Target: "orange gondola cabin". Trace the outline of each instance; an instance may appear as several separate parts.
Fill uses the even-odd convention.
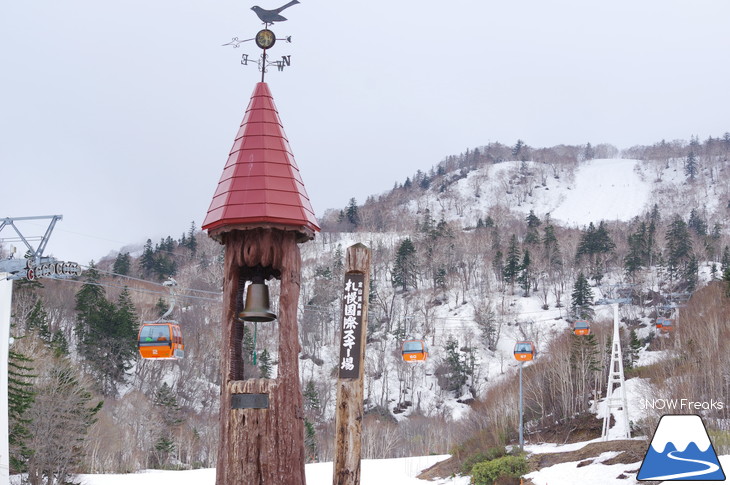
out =
[[[402,349],[402,357],[405,362],[415,362],[428,360],[428,349],[424,340],[412,339],[403,342]]]
[[[588,321],[584,320],[577,320],[574,324],[573,330],[575,335],[583,336],[590,335],[590,325]]]
[[[658,318],[657,321],[656,327],[663,332],[671,332],[673,329],[673,323],[671,319],[665,318]]]
[[[145,359],[176,359],[184,357],[184,343],[182,333],[178,324],[173,321],[161,321],[159,322],[145,322],[140,329],[138,341],[138,346],[141,357]]]
[[[532,341],[518,341],[515,345],[514,351],[514,355],[517,360],[521,362],[529,361],[533,360],[536,352],[534,344]]]

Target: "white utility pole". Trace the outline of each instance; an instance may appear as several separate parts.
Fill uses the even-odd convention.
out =
[[[9,274],[4,272],[0,274],[0,484],[9,484],[9,444],[8,403],[8,366],[10,335],[11,301],[12,299],[12,280],[8,279]]]
[[[630,432],[628,410],[624,374],[622,354],[619,331],[619,319],[618,312],[619,306],[616,302],[614,305],[614,321],[613,338],[607,388],[606,393],[606,406],[603,424],[602,437],[604,441],[608,440],[608,433],[610,425],[610,420],[613,410],[621,412],[621,418],[623,422],[623,429],[621,435],[617,438],[630,439]],[[614,386],[620,386],[616,390]],[[617,412],[617,421],[619,416]]]

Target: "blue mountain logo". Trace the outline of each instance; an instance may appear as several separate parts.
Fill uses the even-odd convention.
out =
[[[663,480],[667,481],[691,479],[697,481],[722,481],[726,478],[701,417],[697,415],[664,415],[660,420],[637,476],[637,480]]]

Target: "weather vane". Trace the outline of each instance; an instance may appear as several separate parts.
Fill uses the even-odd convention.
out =
[[[273,47],[277,40],[281,40],[291,44],[291,36],[279,39],[277,39],[275,34],[268,28],[276,22],[286,21],[287,19],[280,14],[283,10],[300,2],[297,0],[293,0],[277,9],[267,10],[255,5],[251,8],[263,23],[265,27],[252,38],[239,41],[238,37],[234,37],[231,42],[222,45],[226,46],[230,45],[237,49],[242,43],[254,40],[257,46],[263,51],[258,61],[258,67],[262,74],[260,82],[264,82],[264,77],[268,66],[276,66],[279,71],[282,71],[286,66],[290,66],[290,55],[281,56],[281,60],[271,61],[267,59],[267,50]],[[241,65],[248,65],[249,59],[249,54],[242,54]]]

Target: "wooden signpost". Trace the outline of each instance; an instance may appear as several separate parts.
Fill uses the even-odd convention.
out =
[[[371,251],[361,243],[348,247],[346,255],[346,271],[344,280],[342,317],[339,323],[341,332],[339,368],[337,387],[335,450],[333,485],[359,485],[360,479],[362,443],[361,439],[364,408],[363,400],[364,392],[364,362],[366,335]]]

